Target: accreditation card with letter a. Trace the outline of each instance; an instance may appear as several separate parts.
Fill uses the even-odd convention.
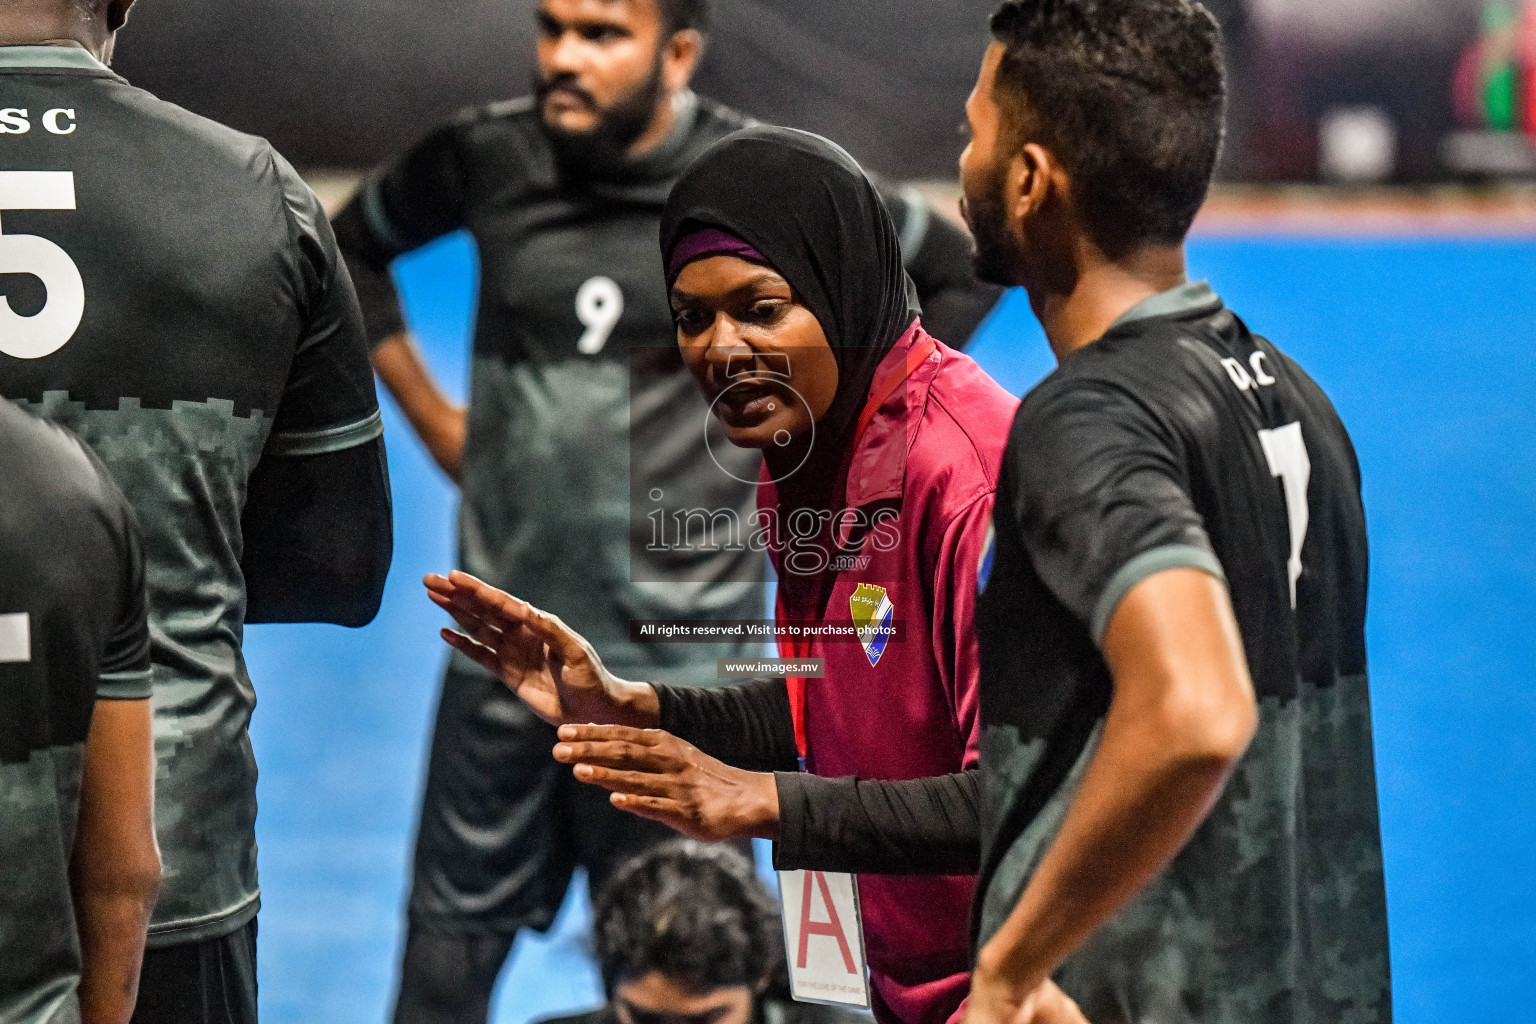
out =
[[[871,1008],[864,939],[856,876],[851,874],[813,870],[779,871],[781,901],[792,997],[797,1001]],[[807,765],[804,720],[805,679],[790,677],[787,681],[801,769]],[[805,657],[809,645],[791,645],[792,657]]]
[[[792,995],[795,1001],[855,1006],[870,1009],[871,1003],[856,876],[843,873],[799,870],[779,872],[783,918]]]
[[[781,901],[792,997],[797,1001],[871,1007],[857,879],[851,874],[813,870],[779,871]],[[805,679],[791,677],[787,681],[801,770],[806,768],[806,744],[804,727]],[[807,655],[809,645],[792,644],[790,653],[797,658]]]

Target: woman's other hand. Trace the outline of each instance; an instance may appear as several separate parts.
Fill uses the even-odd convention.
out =
[[[675,736],[661,730],[595,725],[564,725],[559,731],[560,742],[554,749],[554,759],[572,765],[576,779],[611,790],[613,806],[663,823],[691,837],[707,841],[776,837],[779,815],[777,788],[772,774],[745,771],[727,765]]]
[[[591,645],[558,618],[462,572],[456,571],[445,577],[433,573],[423,579],[431,600],[453,617],[462,630],[442,629],[442,639],[500,679],[541,717],[552,724],[600,722],[649,727],[659,724],[659,705],[655,691],[648,683],[624,681],[607,670]]]

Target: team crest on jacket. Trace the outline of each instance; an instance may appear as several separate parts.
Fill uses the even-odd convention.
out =
[[[889,642],[893,630],[894,609],[886,588],[872,584],[864,583],[858,585],[850,597],[851,616],[860,642],[872,667],[877,665]]]

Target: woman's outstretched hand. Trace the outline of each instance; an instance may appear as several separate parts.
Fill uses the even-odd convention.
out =
[[[774,775],[747,771],[728,766],[669,733],[660,730],[600,725],[565,725],[559,729],[560,742],[552,752],[557,761],[573,765],[576,779],[611,790],[613,806],[663,823],[693,838],[709,841],[777,837],[779,806]]]
[[[659,706],[655,690],[648,683],[623,681],[608,671],[590,644],[558,618],[462,572],[454,571],[448,577],[432,574],[423,579],[432,600],[452,616],[462,630],[442,629],[441,636],[448,644],[502,680],[539,716],[554,725],[595,722],[649,728],[659,725]]]

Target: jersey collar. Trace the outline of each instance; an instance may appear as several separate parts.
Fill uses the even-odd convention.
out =
[[[655,148],[640,156],[626,160],[618,166],[616,176],[624,179],[673,178],[689,160],[688,144],[698,118],[699,106],[696,94],[689,90],[676,96],[674,110],[675,122],[670,132]]]
[[[61,68],[111,72],[108,67],[83,48],[65,45],[0,45],[0,70],[13,69]]]
[[[1207,281],[1187,283],[1146,298],[1129,309],[1111,325],[1110,330],[1135,321],[1157,317],[1176,315],[1197,311],[1213,311],[1221,306],[1221,299],[1211,288]]]

